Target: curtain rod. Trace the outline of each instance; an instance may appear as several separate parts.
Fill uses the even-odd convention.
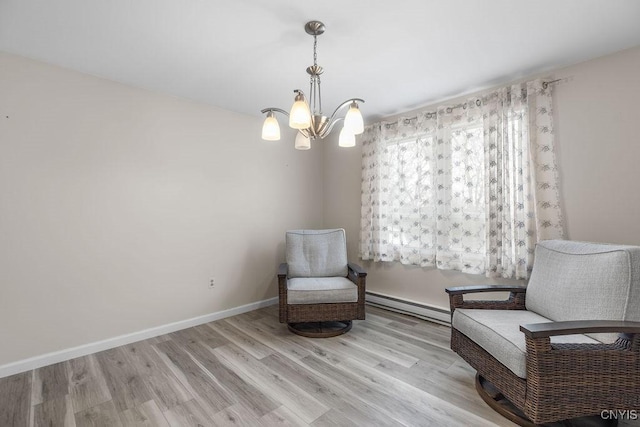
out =
[[[446,110],[447,113],[450,113],[455,109],[461,108],[466,109],[467,105],[467,103],[462,103],[449,107],[447,107]],[[429,112],[425,113],[425,114],[428,119],[436,116],[437,115],[437,111],[433,111],[435,112]],[[417,120],[417,116],[413,116],[415,117],[405,118],[404,121],[406,123],[413,120]],[[481,103],[480,99],[476,99],[476,105],[480,107]]]
[[[542,84],[543,89],[547,89],[550,84],[554,84],[566,79],[554,79],[556,80],[548,81],[543,81]]]
[[[549,85],[551,85],[563,81],[567,80],[567,78],[563,78],[561,79],[557,79],[549,81],[543,81],[542,84],[543,89],[547,89]],[[451,107],[447,107],[446,110],[447,113],[451,113],[454,109],[461,108],[466,108],[467,103],[461,103],[455,105]],[[435,112],[429,112],[425,114],[428,119],[436,116],[438,112],[434,111]],[[417,120],[417,116],[412,117],[403,119],[405,123],[409,122],[413,120]],[[476,105],[479,106],[481,105],[480,96],[476,101]]]

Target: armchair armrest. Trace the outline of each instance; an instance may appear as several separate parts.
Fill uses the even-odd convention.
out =
[[[287,316],[286,304],[287,302],[287,287],[288,263],[281,263],[278,268],[277,276],[278,278],[279,302],[279,319],[280,323],[286,322]]]
[[[526,286],[504,285],[472,285],[474,286],[450,287],[445,290],[449,294],[450,304],[450,308],[452,317],[456,308],[487,309],[516,310],[525,310],[525,300]],[[510,292],[508,300],[464,300],[464,295],[473,293],[494,292]]]
[[[490,292],[502,291],[515,292],[526,292],[526,287],[522,286],[506,285],[473,285],[471,286],[466,286],[454,287],[446,288],[446,292],[450,295],[460,295],[469,293]]]
[[[367,273],[363,268],[356,264],[352,263],[348,263],[348,269],[353,272],[356,276],[360,277],[364,277],[368,274]]]
[[[348,262],[348,271],[347,278],[357,286],[358,297],[357,314],[356,319],[365,319],[365,308],[366,280],[367,272],[363,268],[356,264]]]
[[[286,263],[281,263],[279,266],[277,274],[279,278],[280,276],[286,277],[288,273],[288,264]]]
[[[593,333],[611,333],[613,332],[631,334],[640,334],[640,322],[622,321],[594,320],[584,320],[580,321],[568,321],[550,322],[521,325],[520,329],[528,338],[538,338],[562,335]]]
[[[525,334],[528,371],[530,366],[540,372],[547,370],[549,366],[555,366],[561,360],[570,360],[575,370],[593,374],[596,378],[605,370],[610,369],[623,375],[637,368],[640,358],[640,322],[597,320],[584,320],[582,321],[560,321],[520,325],[520,331]],[[551,336],[591,333],[616,333],[620,333],[619,338],[613,343],[551,343]],[[575,368],[579,363],[581,368]]]

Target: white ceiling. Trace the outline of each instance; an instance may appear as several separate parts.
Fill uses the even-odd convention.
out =
[[[324,67],[322,82],[325,115],[346,98],[359,97],[367,101],[361,108],[367,121],[416,108],[431,102],[640,45],[640,0],[401,0],[397,1],[333,0],[302,1],[286,0],[55,0],[0,0],[0,49],[124,83],[209,103],[226,109],[257,116],[263,107],[274,106],[289,109],[295,88],[308,89],[308,77],[304,69],[312,63],[312,38],[303,31],[304,24],[313,18],[325,22],[327,32],[318,38],[318,63]]]

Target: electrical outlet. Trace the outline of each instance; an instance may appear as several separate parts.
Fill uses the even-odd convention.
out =
[[[209,284],[209,288],[212,289],[215,287],[215,279],[213,278],[211,278]]]

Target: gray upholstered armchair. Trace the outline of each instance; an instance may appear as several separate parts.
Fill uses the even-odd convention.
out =
[[[365,296],[366,273],[360,266],[347,262],[346,234],[344,229],[328,229],[326,230],[294,230],[286,232],[286,263],[281,264],[278,272],[279,294],[279,317],[281,323],[287,323],[290,330],[301,335],[313,337],[327,337],[341,334],[351,329],[353,319],[365,319]]]
[[[533,270],[527,287],[495,286],[473,286],[448,289],[452,314],[451,348],[477,370],[476,387],[485,401],[499,412],[521,425],[537,424],[586,416],[598,416],[604,411],[640,411],[640,247],[608,245],[566,241],[544,241],[537,245]],[[469,294],[494,290],[510,291],[510,298],[504,301],[472,301],[465,298]]]

